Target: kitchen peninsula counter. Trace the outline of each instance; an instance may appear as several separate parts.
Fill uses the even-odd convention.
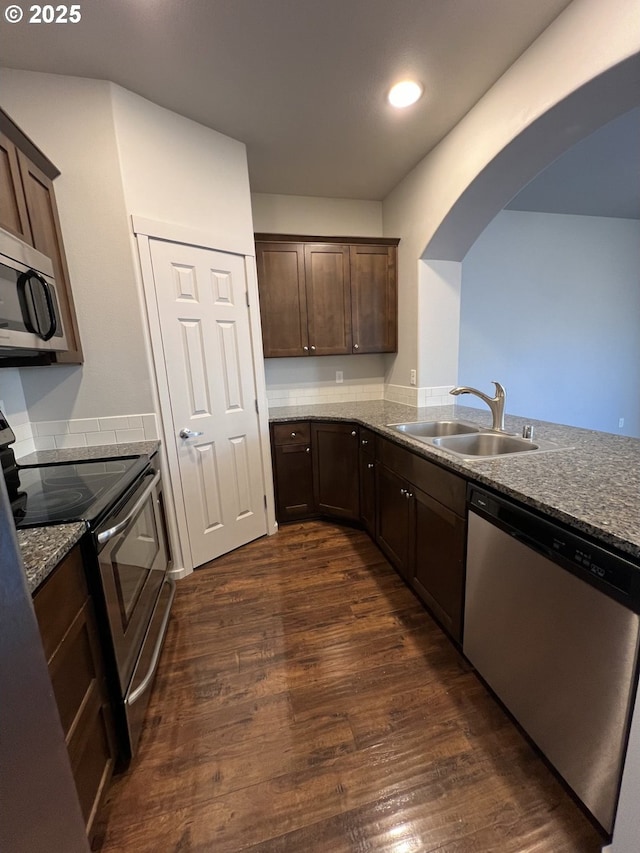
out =
[[[640,439],[633,438],[510,415],[505,415],[505,430],[520,436],[525,423],[534,425],[534,438],[558,445],[560,449],[554,451],[469,460],[463,459],[389,428],[388,424],[409,422],[460,419],[488,428],[492,425],[490,411],[457,405],[417,408],[385,401],[365,401],[271,408],[269,416],[272,423],[300,420],[341,420],[357,423],[463,476],[469,481],[484,485],[512,498],[627,554],[636,561],[640,560]]]

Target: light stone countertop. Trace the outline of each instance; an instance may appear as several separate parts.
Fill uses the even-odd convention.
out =
[[[640,439],[633,438],[510,415],[505,416],[505,429],[520,436],[524,424],[534,424],[534,439],[555,443],[565,449],[544,453],[535,453],[467,461],[389,428],[388,424],[407,422],[458,419],[491,427],[490,411],[457,405],[418,408],[382,401],[372,401],[271,408],[269,415],[271,422],[332,419],[356,422],[463,476],[468,480],[491,488],[543,513],[631,556],[636,562],[640,560]]]
[[[35,528],[17,531],[17,536],[22,556],[29,591],[32,595],[40,584],[41,584],[81,538],[87,529],[83,521],[74,523]]]

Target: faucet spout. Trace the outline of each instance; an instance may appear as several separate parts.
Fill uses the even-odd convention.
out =
[[[479,390],[468,386],[455,386],[449,393],[455,396],[466,394],[472,394],[478,397],[490,407],[493,421],[492,426],[493,430],[504,432],[504,413],[506,398],[506,392],[504,388],[500,383],[493,381],[495,388],[495,397],[490,397]]]

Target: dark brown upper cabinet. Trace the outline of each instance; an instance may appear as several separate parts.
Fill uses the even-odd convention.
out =
[[[0,109],[0,226],[18,237],[51,259],[54,268],[60,312],[65,327],[69,351],[44,356],[48,362],[79,364],[83,361],[79,333],[53,185],[53,180],[59,175],[59,171],[20,129],[7,114]],[[33,364],[33,359],[25,359],[24,364]],[[15,364],[21,363],[19,356]]]
[[[337,355],[397,351],[397,239],[317,237],[269,234],[256,234],[256,255],[264,351],[265,357],[287,357],[317,355]]]
[[[363,353],[397,352],[397,246],[373,245],[359,245],[350,246],[351,300],[352,338],[354,352]]]

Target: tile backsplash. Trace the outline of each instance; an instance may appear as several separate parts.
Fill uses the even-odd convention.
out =
[[[156,415],[152,413],[145,414],[96,418],[31,422],[20,424],[13,427],[17,442],[13,446],[16,457],[19,458],[34,451],[76,447],[106,445],[137,441],[154,440],[159,437]]]
[[[323,403],[333,403],[345,401],[386,400],[416,407],[447,405],[454,402],[448,393],[453,385],[427,387],[400,386],[375,382],[377,383],[349,384],[319,383],[313,386],[270,386],[267,390],[268,403],[270,408],[285,406],[308,405]]]

